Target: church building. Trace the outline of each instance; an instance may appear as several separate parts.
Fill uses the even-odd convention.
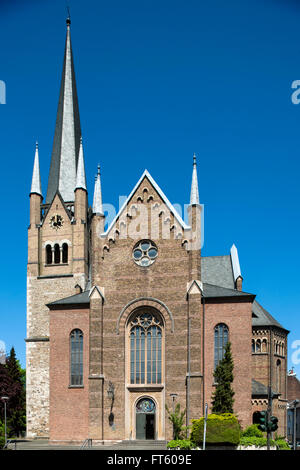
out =
[[[243,282],[237,250],[234,244],[224,256],[201,256],[201,227],[203,207],[200,203],[196,156],[191,161],[191,192],[186,223],[147,170],[128,188],[129,196],[114,219],[108,223],[103,209],[100,167],[95,178],[93,197],[88,200],[84,153],[70,34],[70,19],[68,19],[62,76],[47,191],[44,201],[41,185],[38,147],[36,145],[30,197],[30,223],[28,231],[26,373],[27,409],[27,438],[48,437],[52,443],[81,442],[88,438],[99,442],[110,443],[125,440],[171,440],[172,428],[166,409],[180,403],[182,410],[186,409],[186,423],[203,416],[206,402],[210,413],[212,396],[216,386],[213,375],[215,367],[223,357],[225,345],[230,340],[234,364],[234,410],[243,428],[255,422],[255,413],[268,407],[268,386],[273,390],[272,414],[279,418],[278,435],[286,435],[287,375],[287,331],[255,300],[255,294],[243,291]],[[159,184],[167,184],[162,174]]]

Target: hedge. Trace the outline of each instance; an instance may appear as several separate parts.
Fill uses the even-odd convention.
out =
[[[236,416],[230,413],[225,413],[221,414],[211,414],[207,416],[206,437],[206,444],[225,444],[238,445],[240,441],[240,426]],[[192,422],[191,441],[197,445],[203,444],[204,417],[193,421]]]
[[[167,447],[169,449],[179,449],[177,448],[183,449],[187,449],[189,450],[194,448],[195,446],[195,444],[189,440],[187,439],[185,440],[172,440],[168,442]]]

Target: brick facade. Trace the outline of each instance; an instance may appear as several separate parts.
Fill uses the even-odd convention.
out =
[[[137,438],[137,404],[142,397],[153,400],[156,415],[151,425],[154,438],[163,440],[172,438],[172,428],[166,412],[166,405],[172,410],[172,395],[176,393],[176,400],[187,413],[187,424],[203,415],[206,402],[211,410],[212,393],[215,389],[213,376],[215,328],[219,323],[227,325],[234,363],[234,408],[243,428],[251,424],[254,412],[267,405],[266,387],[271,385],[277,396],[272,405],[280,417],[280,433],[285,434],[287,331],[280,327],[270,327],[269,315],[265,326],[253,327],[253,304],[255,296],[242,291],[243,279],[239,273],[234,277],[238,261],[226,268],[227,256],[214,272],[201,273],[201,226],[202,208],[197,197],[196,160],[194,156],[193,183],[193,200],[188,208],[188,225],[182,220],[148,172],[144,173],[128,199],[127,204],[105,233],[105,218],[101,211],[102,198],[97,201],[97,210],[90,209],[82,172],[80,186],[75,188],[73,201],[63,201],[58,187],[51,202],[44,204],[41,195],[34,192],[30,194],[30,224],[28,232],[27,317],[27,437],[50,437],[51,442],[82,441],[88,437],[102,442]],[[161,367],[161,380],[133,380],[130,374],[132,361],[130,335],[133,321],[144,313],[150,316],[161,336],[148,342],[148,349],[140,349],[148,360],[146,367]],[[78,387],[70,386],[70,334],[76,328],[83,333],[83,383]],[[157,256],[151,265],[144,266],[134,261],[133,251],[140,240],[150,240],[157,249]],[[55,145],[53,169],[57,168],[59,155],[58,140]],[[56,129],[56,136],[70,132],[71,121],[62,129]],[[261,395],[253,395],[253,378],[259,383]],[[68,89],[71,94],[73,71],[68,68]],[[66,167],[60,183],[70,186]],[[264,344],[258,352],[255,342],[258,338]],[[77,121],[74,132],[77,139],[80,127]],[[222,283],[223,269],[229,278]],[[64,125],[62,119],[57,119],[57,126]],[[51,192],[57,182],[52,179]]]

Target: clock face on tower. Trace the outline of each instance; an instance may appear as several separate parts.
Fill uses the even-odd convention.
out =
[[[62,216],[57,214],[56,214],[52,216],[49,223],[52,228],[57,230],[61,228],[63,226],[64,220]]]

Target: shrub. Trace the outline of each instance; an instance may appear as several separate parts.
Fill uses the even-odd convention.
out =
[[[250,436],[248,437],[241,437],[240,441],[240,445],[247,446],[251,446],[262,447],[267,446],[267,438],[263,437]],[[274,446],[275,445],[275,441],[270,439],[270,446]]]
[[[275,439],[275,444],[278,448],[280,450],[291,450],[291,449],[287,442],[283,439],[277,439],[276,441]]]
[[[241,435],[243,437],[263,437],[263,433],[262,431],[258,429],[258,424],[252,424],[243,431]]]
[[[240,426],[236,416],[230,413],[225,413],[221,414],[211,414],[207,416],[206,439],[206,443],[211,444],[228,444],[237,445],[240,440]],[[202,444],[203,440],[204,418],[201,418],[197,420],[192,420],[192,424],[191,441],[198,445]]]
[[[173,426],[173,439],[176,440],[181,440],[182,438],[186,437],[187,433],[186,426],[183,426],[184,421],[184,417],[186,413],[186,410],[181,411],[180,409],[180,405],[178,402],[173,413],[170,411],[167,405],[165,405],[166,410],[168,414],[168,418],[171,422]]]
[[[189,450],[194,448],[195,446],[195,444],[189,440],[188,439],[184,440],[180,440],[172,440],[167,444],[167,448],[170,449],[177,449],[175,448],[185,449]]]
[[[5,443],[5,428],[4,424],[0,419],[0,449],[2,449]],[[7,433],[9,433],[9,428],[7,428]]]

